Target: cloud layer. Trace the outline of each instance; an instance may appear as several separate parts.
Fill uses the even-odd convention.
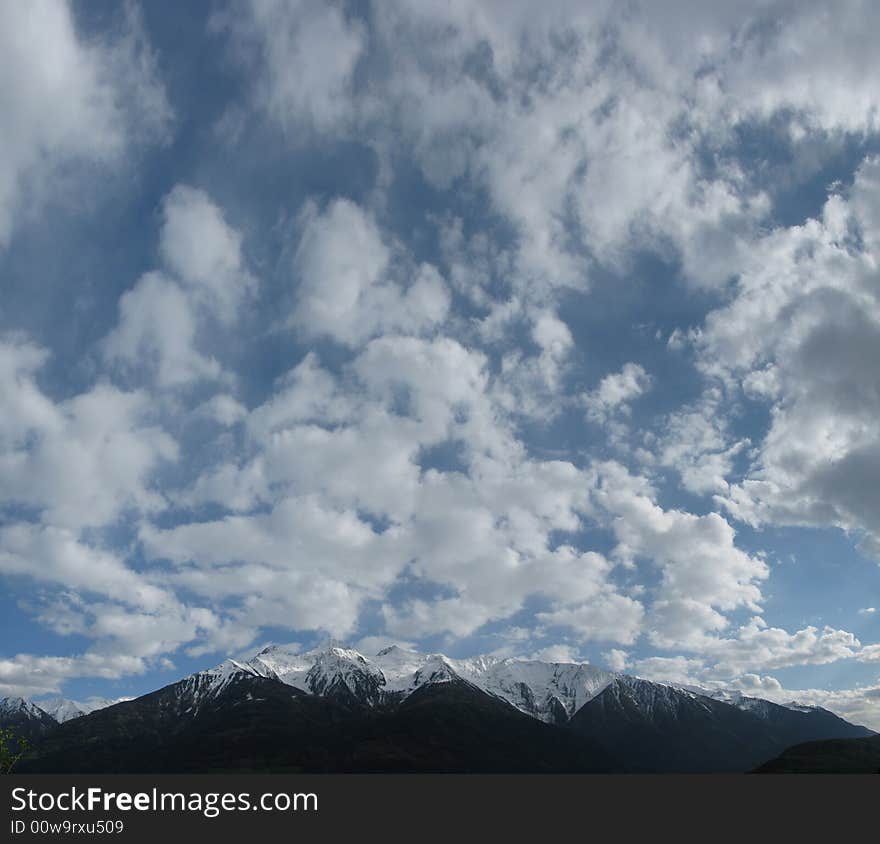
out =
[[[86,297],[70,321],[89,328],[70,362],[19,301],[0,311],[0,565],[24,618],[69,646],[44,657],[14,645],[0,662],[0,691],[44,692],[79,678],[149,677],[178,661],[233,651],[277,632],[596,659],[649,676],[785,693],[773,672],[843,663],[861,671],[849,691],[798,693],[867,719],[877,636],[863,598],[826,620],[780,572],[779,529],[843,532],[852,570],[880,557],[880,392],[874,363],[880,353],[878,91],[870,82],[877,12],[866,4],[843,4],[831,27],[819,3],[673,4],[551,3],[537,21],[531,3],[384,3],[356,10],[343,3],[246,2],[186,24],[217,58],[210,70],[185,63],[164,28],[130,6],[109,24],[49,0],[0,11],[0,35],[8,141],[0,158],[0,261],[14,262],[17,239],[78,216],[103,252],[101,214],[124,216],[128,259],[92,267],[99,308]],[[187,87],[212,94],[187,102]]]

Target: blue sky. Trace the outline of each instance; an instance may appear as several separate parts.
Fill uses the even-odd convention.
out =
[[[0,173],[0,578],[3,582],[0,693],[133,696],[271,640],[309,644],[330,634],[371,653],[392,640],[461,656],[484,652],[592,662],[652,678],[814,702],[880,728],[880,430],[880,275],[880,171],[875,39],[880,12],[856,1],[830,10],[820,3],[551,3],[434,3],[250,2],[224,4],[9,3],[0,13],[3,126]]]

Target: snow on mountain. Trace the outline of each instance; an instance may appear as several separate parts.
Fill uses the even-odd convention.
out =
[[[228,659],[214,668],[200,674],[203,680],[202,691],[215,695],[220,693],[227,685],[240,675],[245,674],[255,675],[259,673],[249,666],[232,659]]]
[[[217,696],[229,685],[244,676],[264,676],[248,665],[232,659],[228,659],[216,667],[191,675],[176,685],[178,702],[181,708],[182,714],[196,715],[204,701]]]
[[[46,717],[47,712],[40,707],[33,703],[20,697],[6,697],[0,699],[0,718],[20,717],[25,718],[31,718],[41,720]]]
[[[317,654],[305,680],[308,690],[314,694],[326,696],[349,697],[355,700],[373,705],[381,702],[386,681],[383,672],[357,651],[336,647],[332,647]]]
[[[618,675],[584,663],[551,663],[534,660],[510,658],[491,663],[480,670],[469,672],[471,681],[488,692],[506,700],[517,708],[546,722],[557,723],[567,721],[578,709],[605,689]]]
[[[793,700],[788,702],[773,701],[746,695],[741,690],[720,688],[710,689],[693,686],[676,686],[679,688],[732,705],[742,710],[750,712],[761,717],[766,717],[770,708],[774,705],[793,711],[804,713],[827,711],[818,706],[803,704]]]
[[[130,699],[126,697],[112,699],[100,697],[91,697],[83,701],[72,700],[61,697],[55,697],[32,701],[43,710],[48,713],[60,723],[63,723],[70,720]]]
[[[504,658],[488,655],[464,659],[451,658],[439,653],[424,653],[394,645],[370,657],[330,639],[308,651],[300,652],[296,646],[270,645],[248,659],[228,659],[216,667],[187,677],[180,685],[181,712],[196,713],[205,699],[219,694],[232,683],[248,676],[275,679],[306,693],[375,706],[403,699],[423,685],[462,680],[546,723],[564,723],[617,680],[632,686],[630,693],[647,697],[639,703],[648,711],[663,705],[663,689],[674,689],[697,699],[709,697],[765,718],[772,704],[738,691],[655,684],[607,671],[585,663],[557,663],[514,657]],[[39,709],[61,723],[119,701],[100,699],[79,702],[54,697],[34,704],[17,698],[0,701],[0,715],[6,709]],[[792,702],[785,707],[802,712],[814,710]]]
[[[0,728],[6,729],[11,728],[16,737],[31,742],[39,740],[57,727],[58,723],[54,717],[32,702],[19,697],[0,698]]]
[[[387,691],[411,692],[416,686],[417,678],[423,681],[429,676],[431,672],[421,674],[422,670],[436,655],[423,654],[413,650],[407,649],[394,645],[381,650],[372,660],[377,667],[381,670],[385,679],[385,687]]]
[[[532,660],[483,656],[467,659],[454,659],[438,653],[422,653],[397,646],[387,647],[371,658],[332,641],[305,652],[278,645],[266,647],[246,662],[231,664],[266,677],[273,678],[311,694],[349,697],[370,705],[376,705],[392,697],[403,699],[424,684],[463,680],[533,716],[547,722],[564,722],[586,702],[602,691],[617,675],[586,664],[570,663],[548,663]],[[214,672],[224,674],[219,666]]]
[[[748,696],[739,691],[653,683],[604,670],[586,663],[557,663],[514,657],[504,658],[488,655],[464,659],[451,658],[439,653],[424,653],[394,645],[370,657],[329,639],[309,651],[300,652],[296,646],[270,645],[245,661],[228,660],[214,669],[189,678],[195,685],[192,690],[196,696],[218,692],[240,673],[274,679],[307,693],[375,706],[404,699],[423,685],[462,680],[544,722],[562,724],[616,681],[625,685],[628,694],[647,713],[675,705],[675,693],[682,693],[697,702],[711,698],[763,718],[769,718],[773,705],[765,700]],[[803,712],[812,709],[792,703],[784,705],[790,709]]]
[[[310,694],[351,696],[362,702],[377,704],[381,698],[386,679],[380,668],[363,655],[352,649],[329,643],[303,653],[294,652],[282,646],[268,646],[245,663],[250,669],[264,677],[271,677]]]
[[[396,647],[384,649],[374,659],[386,676],[387,688],[409,692],[425,683],[446,681],[459,678],[543,721],[554,722],[567,720],[577,709],[604,689],[616,675],[585,663],[550,663],[527,659],[481,656],[469,659],[453,659],[440,654],[422,654]]]
[[[39,707],[52,716],[59,724],[87,714],[73,701],[58,697],[38,701]]]
[[[438,653],[422,653],[397,646],[392,646],[379,652],[371,661],[379,668],[385,679],[385,689],[390,692],[400,693],[403,698],[423,685],[462,679],[472,682],[474,672],[467,661],[456,661]]]
[[[827,711],[823,707],[815,705],[803,704],[793,700],[786,703],[780,703],[779,705],[791,710],[806,713]]]
[[[110,698],[98,697],[91,697],[83,701],[73,701],[77,707],[81,709],[86,714],[126,701],[133,699],[129,697]]]

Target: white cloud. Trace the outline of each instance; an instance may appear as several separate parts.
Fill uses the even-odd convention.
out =
[[[65,529],[20,523],[0,528],[0,570],[8,574],[28,575],[39,581],[55,582],[72,589],[77,589],[121,599],[133,606],[156,609],[169,600],[169,594],[150,583],[130,569],[113,553],[79,542],[75,533]]]
[[[150,556],[168,559],[176,565],[176,572],[168,576],[168,582],[211,600],[236,599],[240,605],[243,620],[261,626],[276,625],[297,629],[321,629],[337,636],[349,635],[354,630],[361,601],[389,584],[404,562],[394,556],[389,538],[376,533],[353,512],[332,509],[315,496],[279,500],[269,515],[229,516],[220,521],[190,524],[166,530],[144,526],[140,535]]]
[[[230,427],[244,420],[247,416],[247,409],[233,397],[227,394],[217,394],[197,408],[197,411],[225,427]]]
[[[642,629],[644,610],[641,603],[628,597],[616,594],[609,594],[578,606],[561,608],[551,612],[538,614],[537,619],[546,625],[570,627],[581,641],[608,641],[631,645],[638,637]]]
[[[128,147],[148,137],[161,137],[169,121],[169,109],[156,74],[154,59],[146,42],[133,6],[127,11],[114,39],[84,38],[77,30],[72,12],[67,0],[36,0],[26,3],[5,4],[0,12],[0,75],[7,81],[0,96],[4,130],[3,155],[0,164],[0,246],[6,245],[20,218],[33,213],[49,197],[59,198],[60,186],[76,165],[86,172],[96,165],[111,166],[117,164]]]
[[[538,354],[530,354],[517,348],[505,352],[501,361],[501,370],[493,386],[493,397],[506,412],[535,420],[550,420],[569,402],[565,388],[564,379],[575,344],[567,324],[554,313],[545,308],[530,308],[515,298],[499,307],[495,307],[480,325],[482,335],[489,341],[503,342],[505,330],[521,319],[529,326],[531,339],[538,348]]]
[[[702,660],[683,656],[673,657],[649,657],[635,661],[630,668],[630,673],[651,681],[681,685],[696,685],[693,676],[702,670],[704,664]]]
[[[880,243],[880,162],[870,157],[815,221],[769,230],[772,188],[797,186],[803,167],[818,174],[839,133],[876,130],[872,12],[847,6],[831,28],[821,4],[674,5],[553,2],[537,18],[531,3],[381,3],[363,17],[341,3],[255,1],[213,20],[226,33],[253,102],[235,107],[243,127],[261,110],[283,131],[284,145],[355,146],[377,166],[373,189],[356,203],[339,184],[301,207],[294,243],[280,243],[286,344],[332,350],[322,360],[313,348],[263,395],[259,377],[239,392],[226,347],[242,339],[243,316],[277,303],[247,268],[244,237],[206,192],[180,183],[161,202],[156,265],[119,298],[119,319],[101,347],[106,374],[56,400],[40,383],[49,352],[19,335],[0,342],[0,503],[29,511],[0,530],[0,568],[56,589],[37,617],[57,633],[90,636],[98,654],[129,653],[132,672],[183,647],[192,655],[242,647],[268,625],[359,636],[367,603],[380,617],[366,642],[441,634],[463,637],[538,605],[529,622],[570,642],[598,641],[681,653],[639,659],[616,647],[605,652],[609,666],[780,690],[760,671],[877,657],[846,630],[808,626],[793,632],[737,614],[761,612],[768,568],[761,553],[743,551],[731,521],[842,527],[880,556],[877,354],[880,349],[876,248]],[[6,243],[21,212],[56,194],[58,172],[125,161],[140,139],[160,136],[169,116],[152,57],[133,14],[116,40],[78,35],[66,4],[42,2],[0,11],[0,68],[13,82],[0,97],[9,128],[0,176],[0,244]],[[701,328],[673,331],[657,365],[633,358],[578,397],[567,388],[586,352],[568,301],[641,272],[634,256],[658,253],[691,287],[711,288],[715,308]],[[663,365],[672,350],[680,363],[693,354],[706,381],[701,397],[664,412],[651,431],[631,431],[633,402],[666,402]],[[604,438],[565,460],[541,459],[535,443],[563,413],[585,410]],[[741,133],[773,131],[786,159],[776,184],[738,145]],[[429,183],[411,237],[396,225],[401,174]],[[717,498],[690,513],[660,486],[661,469],[673,469],[686,493]],[[618,462],[592,463],[592,453],[637,442],[644,477]],[[87,654],[46,669],[49,684],[104,666]],[[139,524],[140,547],[110,549],[101,544],[132,513]],[[737,430],[753,404],[769,410],[769,432],[750,441]],[[192,424],[206,440],[168,477],[156,474],[179,455],[169,429],[189,448]],[[617,545],[610,553],[590,549],[584,528],[606,530]],[[126,393],[105,377],[143,386]],[[574,645],[544,651],[573,659]],[[661,276],[652,297],[671,291]],[[144,551],[143,570],[126,559]]]
[[[387,332],[423,333],[445,319],[450,302],[445,283],[435,268],[427,263],[417,267],[398,267],[395,263],[405,262],[405,257],[384,242],[377,224],[370,215],[349,200],[337,199],[323,213],[310,203],[301,214],[302,234],[294,263],[299,282],[296,293],[296,307],[291,318],[292,325],[308,339],[327,334],[342,343],[355,346],[376,335]],[[407,286],[400,284],[393,278],[403,270],[411,274]]]
[[[876,644],[863,647],[857,654],[857,659],[861,662],[880,662],[880,644]]]
[[[257,507],[260,503],[270,501],[269,482],[263,460],[258,458],[241,466],[231,463],[223,463],[199,475],[189,487],[173,496],[175,503],[185,507],[196,507],[209,503],[220,504],[230,512],[247,512]]]
[[[583,400],[587,410],[587,417],[592,421],[603,423],[616,413],[628,414],[630,403],[645,393],[652,383],[652,379],[641,365],[627,362],[619,372],[608,374],[602,378],[595,390],[585,394]]]
[[[241,252],[242,236],[226,223],[221,211],[204,192],[179,184],[164,199],[159,251],[169,273],[149,272],[119,299],[119,321],[103,343],[103,355],[108,362],[121,364],[127,372],[152,372],[158,386],[165,388],[181,387],[202,380],[229,379],[216,359],[199,351],[212,317],[229,327],[235,320],[243,303],[256,290],[256,281],[245,268]]]
[[[878,97],[863,69],[872,65],[870,16],[859,3],[847,6],[829,29],[824,3],[738,4],[734,12],[716,4],[678,3],[659,12],[650,5],[552,3],[538,21],[527,3],[429,5],[401,0],[372,9],[367,25],[332,4],[251,3],[237,29],[261,60],[255,64],[261,107],[285,126],[315,127],[372,145],[379,158],[383,186],[392,179],[395,159],[403,150],[432,184],[444,191],[460,179],[484,190],[493,210],[515,227],[511,283],[534,296],[560,286],[583,286],[590,278],[589,255],[604,263],[625,264],[634,244],[679,252],[686,276],[696,285],[719,286],[735,274],[771,204],[762,181],[744,170],[729,151],[739,129],[781,122],[796,150],[810,130],[858,132],[875,129]]]
[[[86,392],[55,404],[34,383],[32,373],[46,358],[32,344],[4,346],[0,359],[18,361],[17,377],[5,380],[7,421],[0,429],[6,428],[7,439],[0,443],[0,502],[24,504],[38,509],[47,524],[71,529],[108,524],[127,508],[150,511],[162,506],[163,498],[149,486],[151,473],[162,462],[177,458],[176,443],[153,422],[150,398],[143,392],[123,392],[101,383]]]
[[[810,219],[800,226],[775,231],[755,243],[753,256],[739,280],[732,302],[710,314],[697,342],[704,370],[734,386],[741,383],[753,392],[756,376],[772,372],[773,388],[759,392],[770,407],[770,427],[744,480],[721,493],[719,500],[734,517],[755,524],[769,523],[840,527],[864,537],[862,549],[871,554],[880,532],[873,492],[878,487],[880,395],[872,362],[880,349],[880,305],[876,293],[876,256],[870,247],[874,221],[868,209],[876,199],[878,161],[868,158],[858,170],[849,198],[831,196],[820,219]]]
[[[255,279],[245,270],[242,252],[242,235],[227,223],[220,208],[214,204],[205,192],[185,185],[177,185],[163,200],[163,222],[160,234],[159,251],[170,272],[181,281],[196,302],[203,303],[225,322],[234,321],[239,304],[255,290]]]
[[[116,679],[122,676],[145,673],[148,665],[139,657],[127,655],[105,655],[93,653],[72,656],[39,656],[28,654],[20,654],[10,658],[0,658],[0,695],[34,696],[52,692],[60,692],[63,683],[70,678],[86,677],[108,679]]]
[[[57,430],[64,423],[55,404],[42,392],[35,380],[36,373],[40,370],[49,358],[49,351],[29,341],[23,336],[12,335],[0,339],[0,391],[4,412],[0,417],[0,442],[5,450],[22,446],[34,430],[43,431]]]
[[[240,10],[215,16],[215,27],[230,29],[240,53],[258,63],[259,73],[256,96],[266,110],[293,134],[311,129],[321,133],[343,127],[347,122],[354,70],[365,46],[366,34],[362,25],[346,15],[340,4],[306,0],[250,0]]]
[[[734,440],[731,436],[726,414],[729,410],[721,388],[713,386],[706,389],[698,401],[669,415],[654,450],[653,459],[661,465],[675,468],[685,489],[696,494],[723,493],[729,489],[728,477],[733,472],[734,460],[750,443],[747,439]]]
[[[141,367],[154,370],[157,385],[161,387],[177,387],[201,379],[218,380],[223,370],[217,360],[202,354],[196,349],[197,322],[192,306],[184,291],[174,281],[156,272],[143,276],[132,289],[123,294],[119,303],[119,321],[104,343],[104,355],[109,362],[119,361],[131,370]]]
[[[721,676],[728,676],[756,670],[772,670],[797,665],[823,665],[852,657],[860,650],[860,643],[852,633],[827,626],[820,630],[812,626],[790,633],[782,629],[767,626],[761,618],[754,618],[737,630],[735,637],[706,642],[702,651],[714,659],[713,672]]]
[[[375,9],[369,19],[369,38],[354,17],[345,22],[336,6],[253,4],[243,26],[266,60],[257,70],[264,109],[283,124],[336,130],[337,136],[366,140],[376,150],[387,182],[396,155],[403,148],[433,185],[443,190],[465,176],[485,191],[494,209],[514,225],[517,237],[513,253],[514,285],[540,300],[543,291],[565,285],[583,286],[587,278],[586,253],[614,262],[621,259],[625,244],[633,235],[653,244],[667,238],[682,248],[692,276],[702,284],[725,280],[740,237],[767,209],[760,191],[749,191],[737,169],[728,165],[715,179],[706,179],[695,165],[694,152],[712,118],[736,119],[719,94],[725,80],[705,80],[706,57],[675,36],[675,50],[669,49],[669,30],[640,27],[636,38],[626,37],[634,22],[614,7],[562,3],[546,8],[539,27],[526,3],[476,10],[460,3],[442,7],[393,1]],[[715,27],[716,47],[735,21],[705,17],[697,24]],[[354,71],[361,56],[361,83],[352,85]],[[322,55],[319,74],[309,56]]]
[[[238,515],[161,530],[145,524],[140,532],[149,556],[171,559],[179,569],[172,581],[210,599],[231,598],[245,603],[247,619],[271,617],[298,630],[315,623],[338,636],[353,630],[364,599],[382,599],[399,578],[414,577],[438,587],[437,600],[406,599],[383,608],[388,633],[403,637],[449,631],[465,636],[491,620],[505,618],[520,609],[529,595],[541,595],[550,603],[545,622],[571,628],[580,639],[631,643],[638,634],[643,608],[639,602],[618,593],[609,578],[615,563],[594,552],[581,553],[566,544],[550,549],[554,530],[575,531],[588,505],[587,476],[568,462],[530,460],[495,405],[485,357],[449,339],[385,337],[371,341],[344,373],[334,377],[310,354],[277,385],[277,391],[245,420],[253,455],[246,462],[220,464],[205,472],[179,500],[189,504],[212,499]],[[462,470],[440,471],[420,466],[426,449],[449,442],[461,443]],[[269,505],[270,513],[248,513],[259,502]],[[386,521],[380,529],[371,519]]]
[[[660,572],[661,582],[654,592],[654,600],[647,624],[651,641],[659,647],[688,647],[700,642],[707,632],[722,629],[728,624],[722,613],[741,607],[757,609],[762,598],[759,583],[768,576],[767,565],[758,557],[747,554],[736,547],[734,530],[722,516],[714,512],[700,516],[680,510],[665,510],[655,503],[655,492],[646,480],[632,475],[620,464],[608,462],[596,467],[593,497],[597,505],[605,512],[618,543],[613,554],[627,565],[642,559],[654,564]]]
[[[579,658],[578,650],[570,645],[558,644],[545,647],[530,655],[528,658],[548,662],[571,663],[579,663],[584,661]]]
[[[417,644],[409,641],[381,635],[373,635],[360,638],[353,646],[359,652],[368,656],[376,655],[380,651],[391,646],[396,646],[405,649],[410,649],[417,650]]]
[[[605,663],[611,671],[622,672],[627,669],[630,663],[630,657],[628,652],[621,649],[612,649],[602,654]]]

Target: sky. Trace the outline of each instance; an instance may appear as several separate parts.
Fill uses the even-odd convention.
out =
[[[329,635],[371,654],[392,641],[458,656],[486,653],[589,662],[652,679],[818,704],[880,730],[880,88],[880,7],[870,2],[601,2],[261,1],[180,3],[0,3],[0,454],[0,695],[135,696],[272,641],[308,647]]]

